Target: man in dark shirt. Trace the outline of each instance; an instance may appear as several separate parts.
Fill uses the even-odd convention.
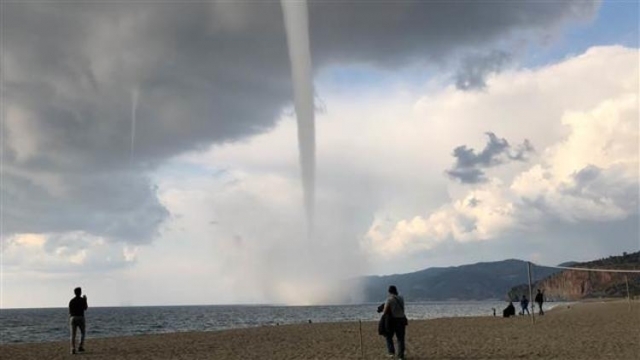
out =
[[[520,301],[522,312],[519,314],[524,315],[526,311],[527,315],[530,315],[530,313],[528,309],[529,304],[529,300],[527,299],[525,295],[523,295],[521,301]]]
[[[74,288],[75,297],[69,301],[69,311],[70,321],[69,319],[71,338],[71,354],[76,354],[76,349],[75,342],[77,328],[80,328],[81,336],[78,352],[84,352],[84,344],[86,328],[84,312],[88,308],[86,295],[81,297],[82,291],[80,287]]]
[[[544,296],[540,289],[538,289],[537,292],[537,294],[535,298],[535,302],[538,304],[539,310],[539,315],[544,315],[544,312],[542,307],[543,305],[544,300]]]

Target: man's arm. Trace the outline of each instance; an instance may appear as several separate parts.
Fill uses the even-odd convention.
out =
[[[84,310],[87,310],[88,308],[87,298],[85,294],[83,297],[84,303]]]

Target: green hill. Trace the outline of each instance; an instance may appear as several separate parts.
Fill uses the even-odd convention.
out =
[[[387,287],[392,284],[397,286],[399,290],[406,299],[413,301],[472,300],[505,299],[510,289],[516,284],[527,282],[527,262],[519,260],[512,259],[496,262],[483,262],[464,266],[430,268],[412,273],[383,276],[370,276],[362,279],[365,301],[378,301],[386,296]],[[539,280],[557,272],[557,269],[540,269],[534,273],[534,279]]]

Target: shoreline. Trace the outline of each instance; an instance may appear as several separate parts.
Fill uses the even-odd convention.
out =
[[[532,326],[530,316],[518,316],[508,319],[490,316],[456,317],[422,320],[411,320],[407,332],[407,359],[505,359],[509,358],[580,359],[637,359],[640,349],[640,302],[633,300],[631,313],[627,301],[599,301],[572,304],[551,309],[542,316],[536,316],[536,324]],[[138,359],[142,360],[161,359],[308,359],[360,358],[361,350],[367,359],[381,358],[385,355],[383,338],[377,334],[377,321],[362,322],[363,349],[360,348],[359,321],[346,322],[295,324],[197,332],[184,332],[87,339],[87,356],[97,359]],[[56,342],[7,344],[0,345],[0,352],[9,359],[64,359],[70,357],[68,341]]]
[[[336,321],[319,321],[308,323],[304,321],[300,322],[276,324],[265,324],[257,325],[237,326],[225,328],[221,328],[206,330],[184,330],[161,332],[151,332],[138,334],[118,335],[96,335],[89,332],[87,339],[116,339],[143,336],[182,334],[190,334],[207,333],[236,330],[240,330],[277,327],[305,325],[348,324],[356,324],[360,321],[364,324],[373,323],[377,324],[378,320],[355,320],[350,321],[342,320]],[[485,315],[468,315],[448,316],[436,317],[424,319],[408,319],[412,322],[416,321],[427,321],[447,319],[501,317],[501,310],[496,309],[496,315],[489,314]],[[44,340],[46,341],[22,342],[14,342],[0,343],[0,347],[7,345],[26,345],[49,344],[64,342],[67,340]],[[545,311],[546,313],[556,308],[561,305],[557,305]],[[517,312],[515,317],[522,317]],[[565,303],[568,304],[575,304],[573,303]]]
[[[266,324],[242,326],[236,326],[225,328],[219,328],[207,330],[184,330],[161,332],[153,332],[137,334],[117,335],[106,335],[104,336],[92,334],[90,331],[86,339],[114,339],[144,336],[182,334],[190,334],[220,332],[235,330],[242,330],[260,328],[265,328],[317,324],[358,324],[359,321],[363,324],[372,323],[378,324],[378,320],[372,320],[334,321],[328,321],[317,321],[309,323],[303,321],[299,322],[276,324]],[[470,315],[448,316],[436,317],[421,319],[408,319],[412,322],[417,322],[447,319],[472,318],[501,317],[501,311],[496,307],[496,315],[489,314],[485,315]],[[29,345],[59,343],[67,340],[46,340],[31,342],[27,341],[23,342],[14,342],[0,343],[0,348],[5,345]],[[572,305],[578,302],[567,302],[561,304],[553,303],[555,305],[545,310],[545,314],[563,305]],[[517,312],[515,317],[522,317]],[[611,299],[607,301],[615,301],[618,299]],[[378,303],[372,303],[373,306]],[[60,308],[65,310],[67,308]]]
[[[111,324],[111,315],[110,308],[93,307],[88,320],[88,337],[96,339],[153,334],[163,334],[193,332],[210,332],[284,325],[307,324],[310,320],[314,323],[329,323],[378,321],[379,315],[375,311],[379,303],[315,306],[303,306],[308,309],[303,312],[289,310],[297,308],[288,306],[276,306],[287,310],[285,314],[275,315],[270,310],[257,312],[253,318],[250,314],[242,314],[235,320],[218,323],[214,321],[202,321],[188,314],[191,306],[168,306],[167,308],[178,309],[179,313],[166,314],[178,321],[175,325],[171,322],[148,320],[156,317],[139,317],[145,311],[156,307],[134,307],[122,308],[123,312],[138,308],[142,311],[135,314],[139,318],[131,320],[139,326],[127,327]],[[485,301],[424,301],[408,303],[409,311],[408,316],[411,321],[444,318],[492,316],[492,307],[498,312],[507,305],[503,302]],[[13,333],[11,327],[2,330],[2,338],[0,344],[31,344],[64,341],[68,338],[68,328],[62,320],[67,310],[63,308],[56,308],[58,321],[44,324],[32,332],[24,329]],[[198,307],[206,309],[203,315],[216,317],[215,312],[209,312],[208,308],[214,309],[218,306],[203,305]],[[331,308],[335,309],[332,314],[341,314],[345,307],[354,308],[341,315],[332,315]],[[30,318],[29,323],[34,324],[38,322],[38,318]],[[10,321],[12,317],[9,312],[4,318]],[[560,303],[550,303],[550,306],[556,306]],[[191,322],[179,322],[191,318]],[[236,306],[228,306],[233,310]],[[256,308],[266,308],[261,305]],[[185,308],[186,314],[181,311]],[[225,317],[224,312],[220,316]],[[29,311],[33,309],[23,309]]]

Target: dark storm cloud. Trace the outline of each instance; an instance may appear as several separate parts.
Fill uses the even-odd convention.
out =
[[[168,215],[146,175],[168,158],[215,143],[233,141],[269,130],[292,97],[286,45],[279,2],[151,3],[93,2],[5,3],[3,21],[4,122],[5,140],[3,151],[5,164],[3,192],[5,233],[84,231],[91,234],[136,243],[150,242],[160,224]],[[316,2],[310,3],[311,47],[316,70],[333,64],[366,63],[387,68],[415,62],[444,64],[446,59],[481,53],[517,36],[532,39],[558,29],[568,21],[592,17],[600,3],[579,1],[543,2],[459,2]],[[462,70],[474,85],[482,84],[484,74],[492,70],[491,54],[509,54],[490,50],[487,65],[475,71]],[[140,93],[136,113],[135,158],[131,162],[132,93]],[[471,171],[455,177],[481,179],[482,160],[476,167],[462,166],[451,171]],[[462,148],[458,159],[469,160],[473,154]]]
[[[534,151],[532,146],[528,140],[515,147],[511,147],[507,140],[503,138],[498,138],[494,133],[488,132],[489,141],[481,152],[476,153],[475,150],[464,145],[456,147],[453,152],[456,162],[451,170],[447,170],[447,174],[452,178],[459,180],[461,183],[472,184],[487,181],[483,169],[489,168],[503,164],[509,161],[525,161],[527,154]]]
[[[576,198],[590,201],[595,204],[604,208],[614,206],[626,216],[637,213],[638,207],[639,192],[638,183],[629,179],[620,165],[615,165],[605,169],[592,165],[587,165],[582,169],[573,174],[573,183],[560,186],[559,193],[570,198]],[[572,217],[580,218],[579,211],[575,211]],[[608,218],[604,215],[600,215],[600,219],[604,220]]]
[[[107,174],[83,174],[73,178],[62,177],[67,183],[59,185],[60,191],[48,191],[47,186],[39,185],[33,178],[16,176],[10,173],[4,174],[3,197],[3,210],[4,230],[6,234],[25,232],[43,233],[81,230],[109,238],[137,244],[149,242],[156,233],[158,225],[169,215],[166,209],[159,203],[156,190],[145,177],[121,172],[111,172]]]
[[[312,46],[315,61],[326,62],[364,62],[384,65],[422,61],[442,60],[456,52],[477,54],[495,46],[500,41],[515,35],[529,36],[531,32],[540,35],[555,31],[568,21],[592,17],[599,6],[600,1],[573,1],[548,3],[537,1],[492,2],[480,1],[457,2],[433,1],[400,2],[364,1],[334,2],[312,1],[310,6]]]
[[[498,73],[503,67],[509,63],[511,59],[511,55],[503,51],[498,51],[496,50],[484,55],[474,55],[464,58],[460,67],[455,75],[456,87],[462,90],[467,90],[482,89],[486,87],[485,78],[491,73]]]

